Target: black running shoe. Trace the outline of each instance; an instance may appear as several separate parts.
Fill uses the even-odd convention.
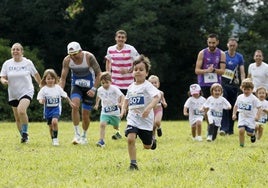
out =
[[[162,135],[162,130],[163,129],[159,128],[158,127],[157,132],[158,137],[161,137]]]
[[[27,143],[28,141],[28,134],[26,133],[24,133],[22,134],[21,143]]]
[[[154,150],[156,149],[157,145],[157,141],[158,140],[154,139],[153,138],[152,143],[151,149]]]
[[[113,141],[114,140],[121,139],[122,137],[118,131],[116,134],[112,136]]]
[[[256,136],[254,134],[253,137],[252,135],[250,139],[253,144],[256,140]]]
[[[133,171],[134,170],[139,170],[138,166],[137,165],[137,164],[130,163],[129,170]]]

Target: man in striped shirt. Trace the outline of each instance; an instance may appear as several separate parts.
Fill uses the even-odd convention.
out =
[[[134,47],[130,45],[125,43],[127,39],[127,35],[126,31],[122,30],[118,30],[116,33],[115,38],[116,44],[112,46],[108,47],[107,54],[105,57],[106,59],[106,71],[111,72],[112,78],[112,84],[115,85],[126,95],[127,89],[128,87],[134,80],[132,73],[132,67],[133,61],[140,55]]]

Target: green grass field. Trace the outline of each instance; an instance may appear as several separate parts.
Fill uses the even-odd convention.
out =
[[[73,128],[71,122],[59,122],[59,132],[60,146],[56,147],[52,146],[47,127],[45,122],[39,123],[31,123],[29,128],[30,140],[29,144],[21,144],[19,136],[14,123],[0,122],[0,140],[1,144],[0,155],[0,164],[1,168],[0,177],[0,187],[47,187],[123,187],[224,187],[268,187],[268,156],[267,158],[268,148],[267,127],[264,128],[264,134],[262,139],[254,144],[250,143],[249,137],[246,137],[245,148],[239,148],[237,129],[235,127],[235,134],[231,136],[218,137],[216,141],[210,143],[205,141],[205,134],[206,125],[203,126],[203,142],[196,142],[192,141],[188,121],[162,121],[163,136],[158,139],[158,146],[156,150],[143,150],[141,141],[137,138],[137,158],[140,171],[128,171],[129,163],[127,148],[126,138],[119,140],[112,140],[113,129],[109,126],[106,130],[106,148],[100,148],[95,145],[99,137],[99,127],[98,122],[92,122],[88,133],[89,145],[72,145],[71,141],[73,137]],[[122,122],[121,128],[123,132],[126,122]]]

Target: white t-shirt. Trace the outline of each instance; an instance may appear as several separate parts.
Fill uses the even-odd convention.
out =
[[[255,119],[257,108],[261,107],[261,104],[259,100],[256,96],[252,94],[248,96],[243,95],[245,94],[240,94],[237,98],[235,105],[238,107],[239,116],[238,117],[238,126],[246,126],[252,129],[255,129]]]
[[[26,95],[32,98],[34,94],[34,89],[31,76],[35,77],[34,76],[37,72],[37,71],[32,61],[24,57],[23,58],[21,62],[15,62],[13,58],[10,59],[4,62],[0,75],[1,76],[7,76],[8,82],[8,91],[9,101],[14,100],[19,100],[22,96]]]
[[[153,109],[149,113],[148,117],[144,118],[142,118],[142,114],[144,110],[151,102],[154,97],[158,95],[160,98],[160,91],[148,81],[146,79],[145,82],[141,84],[137,85],[136,86],[136,82],[132,83],[128,88],[126,98],[128,101],[128,106],[127,125],[135,126],[136,127],[140,129],[152,131],[153,129],[154,120],[154,116]]]
[[[262,62],[260,66],[256,66],[256,63],[254,63],[250,64],[248,70],[248,74],[251,74],[252,82],[253,80],[254,87],[253,91],[255,92],[258,87],[262,86],[266,88],[267,91],[268,89],[268,64]]]
[[[183,106],[189,109],[189,119],[190,125],[192,125],[196,123],[198,121],[203,121],[204,115],[203,111],[201,111],[202,107],[206,100],[203,96],[198,97],[200,98],[195,98],[191,96],[191,97],[188,98]]]
[[[262,112],[261,111],[261,116],[257,123],[257,124],[261,124],[262,125],[266,124],[268,116],[267,117],[267,113],[262,111]],[[266,100],[262,100],[261,102],[260,100],[261,108],[262,110],[265,109],[267,110],[268,108],[268,101]]]
[[[41,88],[37,95],[37,100],[44,99],[45,99],[44,110],[44,115],[47,119],[52,114],[56,114],[61,115],[62,107],[62,102],[61,97],[65,98],[67,97],[67,93],[57,84],[53,87],[51,87],[45,86]]]
[[[119,98],[124,95],[123,94],[117,86],[110,85],[108,89],[104,89],[102,86],[98,88],[97,92],[97,96],[101,99],[102,110],[101,113],[107,115],[121,116],[120,115],[120,109],[118,106]]]
[[[210,98],[209,96],[203,106],[209,109],[207,113],[208,120],[209,124],[215,123],[216,126],[220,127],[221,125],[222,116],[223,112],[223,109],[227,109],[226,110],[231,108],[231,104],[223,97],[221,96],[217,98],[210,96]]]

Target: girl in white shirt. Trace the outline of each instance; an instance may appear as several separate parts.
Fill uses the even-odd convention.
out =
[[[217,136],[219,127],[221,126],[222,115],[223,113],[223,109],[228,110],[232,109],[231,108],[231,104],[222,96],[223,92],[222,86],[220,84],[216,83],[215,83],[210,87],[211,96],[207,98],[207,99],[203,106],[204,108],[204,110],[207,115],[209,125],[208,129],[208,133],[207,140],[208,141],[210,142],[215,140]]]
[[[204,113],[202,109],[202,105],[205,103],[206,99],[202,96],[201,95],[201,87],[197,84],[194,84],[190,85],[190,92],[191,96],[187,99],[184,105],[183,113],[185,116],[189,116],[189,120],[191,127],[192,139],[198,141],[202,141],[202,135],[201,137],[202,127],[202,122],[204,118]]]
[[[256,95],[260,101],[261,105],[261,116],[260,118],[256,123],[255,133],[258,140],[262,137],[263,133],[263,129],[265,124],[267,123],[268,105],[268,101],[266,99],[267,95],[267,91],[264,86],[263,88],[262,86],[256,89]]]

